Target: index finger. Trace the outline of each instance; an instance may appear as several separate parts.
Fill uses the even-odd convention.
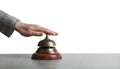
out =
[[[43,32],[44,33],[48,35],[56,35],[54,36],[58,35],[58,33],[49,29],[39,26],[38,26],[36,30],[37,31]]]

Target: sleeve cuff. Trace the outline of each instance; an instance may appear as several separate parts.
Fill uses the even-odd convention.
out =
[[[7,15],[6,17],[5,15],[2,21],[3,25],[3,28],[1,32],[8,37],[10,37],[14,31],[17,20],[18,21],[20,20],[12,16]]]
[[[5,36],[10,37],[14,31],[15,30],[15,26],[16,24],[19,20],[14,17],[10,16],[10,17],[12,21],[7,29],[4,33],[4,35],[7,35]]]
[[[10,37],[14,31],[15,25],[17,21],[18,21],[20,20],[14,17],[9,15],[1,10],[0,11],[0,32],[7,36],[8,37]]]

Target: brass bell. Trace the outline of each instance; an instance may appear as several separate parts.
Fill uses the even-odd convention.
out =
[[[46,38],[42,40],[38,43],[39,48],[37,49],[39,50],[35,51],[37,52],[32,55],[32,59],[43,60],[48,60],[61,59],[62,57],[58,52],[55,47],[56,45],[56,43],[52,40],[48,38],[48,35],[46,35]]]
[[[52,47],[56,46],[56,44],[52,39],[51,41],[48,37],[48,35],[46,35],[46,38],[38,43],[38,46],[45,47]]]

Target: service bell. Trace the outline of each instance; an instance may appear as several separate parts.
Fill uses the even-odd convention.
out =
[[[43,60],[48,60],[61,59],[62,57],[58,52],[55,47],[56,45],[56,43],[52,40],[48,38],[48,35],[46,35],[46,38],[42,40],[38,43],[39,48],[37,49],[39,50],[35,51],[37,52],[32,55],[32,59]]]

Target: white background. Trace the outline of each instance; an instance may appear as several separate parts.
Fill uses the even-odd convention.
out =
[[[28,23],[37,24],[41,26],[46,27],[50,29],[58,32],[60,34],[57,36],[50,36],[50,38],[54,40],[56,42],[57,46],[56,45],[57,50],[61,53],[120,53],[120,0],[0,0],[0,9],[4,11],[9,14],[18,18],[23,22]],[[0,53],[34,53],[38,47],[37,46],[38,42],[44,38],[46,36],[38,37],[24,37],[15,31],[11,37],[9,38],[8,38],[2,34],[0,34]]]

